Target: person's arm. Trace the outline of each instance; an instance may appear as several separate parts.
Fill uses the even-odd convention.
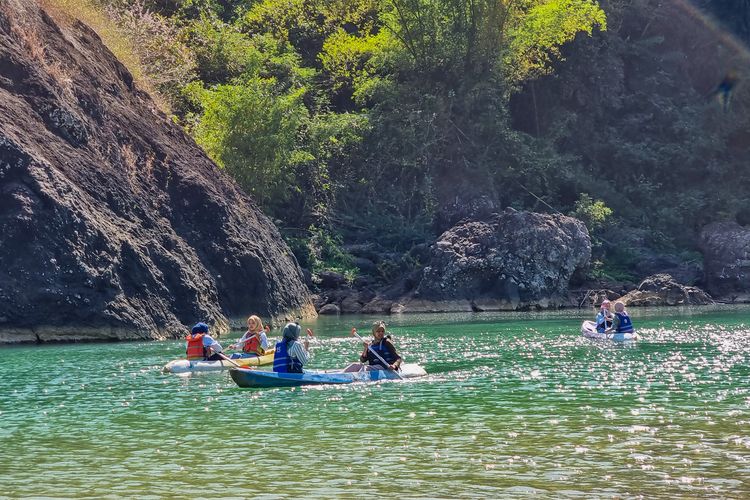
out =
[[[221,344],[211,337],[206,334],[203,338],[203,343],[204,347],[208,348],[212,352],[217,353],[221,353],[223,350]]]
[[[228,346],[229,349],[237,349],[239,345],[241,349],[243,344],[247,339],[250,332],[249,331],[248,329],[243,336],[234,343]]]
[[[294,357],[304,366],[310,359],[311,355],[307,348],[308,346],[303,347],[303,345],[298,342],[294,342],[290,350],[289,355],[290,357]]]
[[[386,340],[386,347],[391,355],[396,360],[390,365],[394,370],[398,369],[402,362],[402,358],[400,356],[397,352],[394,345],[391,340]]]
[[[260,343],[261,347],[264,351],[268,349],[268,340],[266,335],[265,332],[261,331],[260,334]]]

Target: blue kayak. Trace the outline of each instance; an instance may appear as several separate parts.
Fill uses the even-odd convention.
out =
[[[398,372],[391,370],[374,369],[355,363],[342,370],[330,371],[307,371],[303,373],[281,373],[251,369],[239,368],[230,369],[230,376],[239,387],[248,388],[294,387],[303,385],[348,384],[356,382],[372,382],[382,380],[394,380],[424,376],[426,372],[422,367],[416,364],[403,364]]]

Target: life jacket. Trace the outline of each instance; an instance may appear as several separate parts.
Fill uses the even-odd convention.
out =
[[[253,334],[251,337],[244,341],[242,348],[242,352],[248,353],[262,355],[264,351],[261,346],[261,342],[257,335]]]
[[[615,315],[619,318],[619,323],[617,329],[617,333],[630,333],[634,331],[631,319],[626,313],[615,312]]]
[[[386,345],[386,341],[390,337],[385,337],[379,342],[371,344],[368,350],[368,360],[371,365],[382,365],[382,363],[370,350],[370,349],[376,353],[384,360],[389,364],[392,364],[398,360],[396,359]]]
[[[203,341],[204,333],[192,335],[188,333],[187,340],[187,345],[186,354],[188,360],[196,360],[201,359],[201,360],[206,358],[206,350],[203,345]]]
[[[273,363],[273,371],[279,373],[303,373],[302,364],[298,359],[290,357],[288,353],[288,345],[285,341],[281,341],[276,344]]]

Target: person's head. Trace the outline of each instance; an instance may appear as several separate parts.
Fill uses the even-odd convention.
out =
[[[381,321],[377,321],[373,323],[372,330],[373,337],[378,340],[382,339],[384,337],[386,330],[386,326],[385,322]]]
[[[625,305],[623,302],[617,301],[619,302],[616,302],[614,307],[616,312],[622,313],[625,309]]]
[[[287,323],[282,332],[283,341],[289,343],[289,342],[298,340],[300,335],[301,329],[300,325],[296,323]]]
[[[198,323],[192,327],[191,333],[194,335],[202,333],[203,334],[207,334],[209,330],[209,328],[207,324],[202,322]]]
[[[247,325],[249,332],[256,333],[262,330],[262,322],[259,317],[255,315],[251,315],[247,320]]]
[[[610,301],[607,299],[605,299],[601,304],[601,309],[611,310],[610,309],[611,304]]]

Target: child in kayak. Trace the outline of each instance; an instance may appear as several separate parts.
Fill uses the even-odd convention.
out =
[[[224,358],[222,353],[223,349],[220,343],[219,343],[208,334],[209,328],[206,323],[199,322],[192,328],[191,332],[186,339],[187,341],[186,352],[188,360],[202,360],[211,361],[220,360]]]
[[[390,335],[386,335],[386,326],[384,321],[376,321],[373,325],[372,329],[373,341],[371,342],[364,341],[364,349],[359,359],[363,363],[367,362],[371,366],[377,366],[382,369],[398,370],[402,362],[400,355],[398,354],[392,341]],[[352,328],[352,333],[356,334],[356,328]],[[383,367],[384,360],[388,366]]]
[[[280,373],[303,373],[303,367],[310,360],[309,341],[306,336],[303,343],[298,342],[301,330],[300,324],[294,323],[288,323],[284,328],[282,332],[282,340],[276,344],[275,349],[273,365],[273,371]],[[308,337],[315,336],[309,327],[306,331]]]
[[[606,299],[601,304],[600,312],[596,315],[596,329],[598,333],[603,333],[612,326],[613,316],[612,312],[610,310],[610,301]]]
[[[229,346],[230,349],[237,349],[239,345],[243,352],[231,354],[231,359],[245,358],[263,355],[268,348],[268,340],[261,320],[257,315],[252,315],[247,320],[248,331],[235,343]]]
[[[631,333],[635,331],[629,315],[626,310],[623,302],[619,301],[615,303],[615,310],[612,327],[606,333]]]

